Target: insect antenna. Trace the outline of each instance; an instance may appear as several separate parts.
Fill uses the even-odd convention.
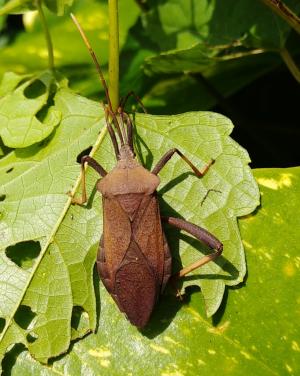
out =
[[[113,110],[109,93],[108,87],[101,68],[96,56],[89,42],[87,37],[84,32],[76,17],[71,13],[70,15],[82,38],[93,60],[100,78],[101,83],[104,89],[107,102],[108,106],[108,112],[105,112],[105,116],[106,120],[107,128],[111,138],[117,158],[118,159],[117,149],[119,150],[116,138],[113,127],[112,128],[108,113],[111,117],[121,143],[121,145],[124,145],[124,139],[120,127],[118,120],[114,111]]]
[[[127,127],[126,135],[127,143],[130,147],[133,153],[134,153],[133,140],[133,127],[132,122],[129,115],[126,112],[120,111],[120,117],[122,121],[123,127],[124,125],[124,133],[125,131],[124,121],[126,124],[126,129]]]
[[[125,128],[124,119],[124,112],[123,112],[121,107],[119,107],[118,112],[120,120],[122,133],[123,135],[123,137],[127,144],[129,143],[128,140],[128,136]]]
[[[104,105],[104,108],[105,116],[107,128],[111,138],[115,153],[117,160],[119,159],[119,149],[115,133],[109,121],[108,117],[108,113],[107,108],[106,109]]]

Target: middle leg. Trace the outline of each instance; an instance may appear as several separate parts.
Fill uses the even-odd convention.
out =
[[[210,166],[215,162],[212,158],[205,167],[201,170],[198,169],[181,151],[176,148],[173,148],[166,152],[156,165],[152,171],[153,174],[157,175],[170,159],[176,153],[189,165],[196,175],[196,176],[201,177],[207,172]]]

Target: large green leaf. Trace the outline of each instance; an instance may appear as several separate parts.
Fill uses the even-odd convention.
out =
[[[290,32],[290,28],[288,24],[270,11],[266,6],[259,1],[244,0],[237,2],[233,0],[224,2],[203,0],[187,2],[183,0],[153,0],[151,10],[144,17],[144,23],[147,28],[152,39],[160,48],[164,52],[147,60],[147,69],[157,72],[168,72],[166,65],[166,60],[172,64],[168,64],[169,72],[180,72],[188,70],[205,72],[205,68],[209,65],[215,66],[221,62],[242,57],[248,54],[277,50],[283,47]],[[287,4],[296,12],[300,10],[299,2],[291,0]]]
[[[77,338],[95,328],[95,301],[92,283],[92,271],[101,230],[101,208],[99,195],[92,195],[87,207],[71,206],[67,193],[75,183],[79,168],[76,164],[76,155],[94,143],[103,121],[103,112],[97,104],[77,96],[65,89],[58,92],[55,104],[62,112],[62,122],[44,147],[40,144],[11,153],[0,161],[1,175],[1,220],[0,227],[3,271],[1,281],[3,294],[0,304],[1,317],[6,321],[1,336],[0,349],[2,356],[10,345],[17,342],[25,344],[35,358],[43,362],[66,351],[72,338]],[[162,183],[160,193],[164,193],[161,202],[162,213],[182,216],[205,227],[219,237],[224,244],[224,254],[218,261],[207,265],[184,280],[184,287],[192,284],[201,286],[208,315],[212,315],[218,308],[222,300],[225,284],[234,285],[242,281],[246,272],[244,254],[235,217],[250,213],[258,204],[258,191],[248,166],[249,159],[247,153],[229,137],[232,127],[231,122],[223,116],[206,112],[195,112],[174,116],[153,116],[140,114],[136,116],[137,136],[136,143],[138,155],[149,169],[167,149],[176,146],[189,156],[196,165],[203,166],[212,158],[217,159],[208,174],[200,180],[190,173],[182,161],[175,157],[161,173]],[[169,229],[167,235],[174,254],[174,270],[197,259],[200,253],[208,251],[189,237]],[[109,170],[113,165],[114,161],[110,140],[101,133],[96,144],[101,145],[95,157]],[[25,250],[23,255],[19,250],[33,246],[32,241],[39,242],[40,251],[29,268],[24,266]],[[95,184],[96,174],[89,170],[87,184],[90,194]],[[18,319],[27,310],[31,317],[23,322]],[[100,300],[104,310],[108,300],[103,296]],[[169,308],[172,312],[176,307],[174,300]],[[209,189],[215,189],[203,201]],[[123,316],[123,325],[129,325]]]
[[[36,358],[45,362],[50,357],[60,354],[68,349],[71,338],[75,338],[95,329],[96,319],[94,290],[92,283],[92,272],[95,259],[95,250],[93,246],[96,242],[97,236],[89,231],[96,229],[98,218],[87,210],[78,217],[78,208],[74,206],[65,219],[65,214],[70,205],[70,199],[67,194],[75,182],[78,175],[77,155],[92,144],[95,140],[103,122],[103,112],[98,104],[78,96],[65,89],[59,91],[56,96],[56,105],[62,113],[62,121],[55,133],[44,142],[11,153],[0,161],[1,175],[1,245],[2,251],[1,296],[0,311],[6,325],[2,332],[0,349],[2,355],[11,344],[17,342],[25,343]],[[31,312],[32,319],[22,324],[16,318],[17,314],[27,309]],[[84,320],[87,316],[86,325],[75,325],[75,331],[71,332],[71,320],[78,320],[78,314]],[[32,247],[32,241],[38,241],[40,251],[34,255],[24,249]],[[31,258],[32,264],[29,269],[24,267],[24,258]],[[90,229],[86,228],[87,224],[92,225]],[[73,216],[79,221],[73,222]],[[81,221],[85,223],[83,227]]]
[[[271,12],[266,6],[259,1],[244,0],[237,2],[233,0],[228,0],[224,2],[204,0],[193,0],[189,2],[182,0],[151,0],[151,10],[145,14],[144,21],[151,32],[151,35],[154,42],[159,44],[162,50],[168,50],[176,48],[180,49],[189,47],[197,42],[208,43],[207,47],[219,45],[229,45],[235,41],[239,41],[246,46],[259,47],[271,47],[275,48],[281,46],[290,30],[289,25]],[[284,2],[291,7],[294,11],[299,11],[299,3],[295,0],[288,0]]]
[[[247,255],[248,275],[246,282],[239,288],[230,289],[220,312],[211,319],[206,318],[200,293],[192,293],[182,304],[171,296],[163,296],[155,312],[148,329],[141,333],[124,320],[123,315],[119,313],[114,303],[101,285],[100,289],[101,311],[98,332],[75,344],[69,354],[56,360],[46,367],[34,360],[24,348],[18,346],[11,351],[4,364],[5,374],[20,375],[51,375],[63,374],[116,375],[121,376],[130,374],[150,376],[159,374],[164,375],[200,375],[225,374],[238,376],[245,375],[297,375],[300,371],[299,295],[299,262],[300,222],[298,214],[300,191],[300,167],[287,169],[263,169],[254,171],[262,196],[261,206],[255,213],[240,220],[239,223]]]

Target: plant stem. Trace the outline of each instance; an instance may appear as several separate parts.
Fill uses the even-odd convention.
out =
[[[287,66],[289,70],[298,83],[300,83],[300,71],[292,57],[286,48],[282,48],[280,51],[280,54],[282,58]]]
[[[109,12],[109,93],[111,100],[113,110],[116,111],[119,105],[119,32],[118,9],[118,0],[108,0]]]
[[[50,33],[42,7],[41,2],[41,0],[37,0],[36,3],[37,8],[42,25],[44,30],[46,42],[47,43],[48,55],[48,66],[51,71],[54,71],[55,67],[54,66],[54,59],[53,46]]]
[[[300,34],[300,20],[298,16],[280,0],[262,0],[262,2],[266,5],[273,11],[276,13],[288,23],[296,32]]]

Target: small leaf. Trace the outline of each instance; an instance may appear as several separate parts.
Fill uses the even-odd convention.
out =
[[[59,16],[63,15],[65,13],[65,9],[68,7],[71,7],[74,1],[75,0],[44,0],[44,3],[48,9]]]
[[[0,8],[0,16],[1,16],[14,13],[24,13],[30,10],[36,9],[35,8],[34,1],[32,0],[10,0]]]
[[[14,148],[26,147],[42,140],[49,136],[55,127],[59,124],[61,115],[60,111],[54,106],[52,102],[58,88],[52,73],[46,71],[40,74],[30,76],[26,75],[20,76],[10,72],[6,73],[0,87],[0,134],[5,145]]]

